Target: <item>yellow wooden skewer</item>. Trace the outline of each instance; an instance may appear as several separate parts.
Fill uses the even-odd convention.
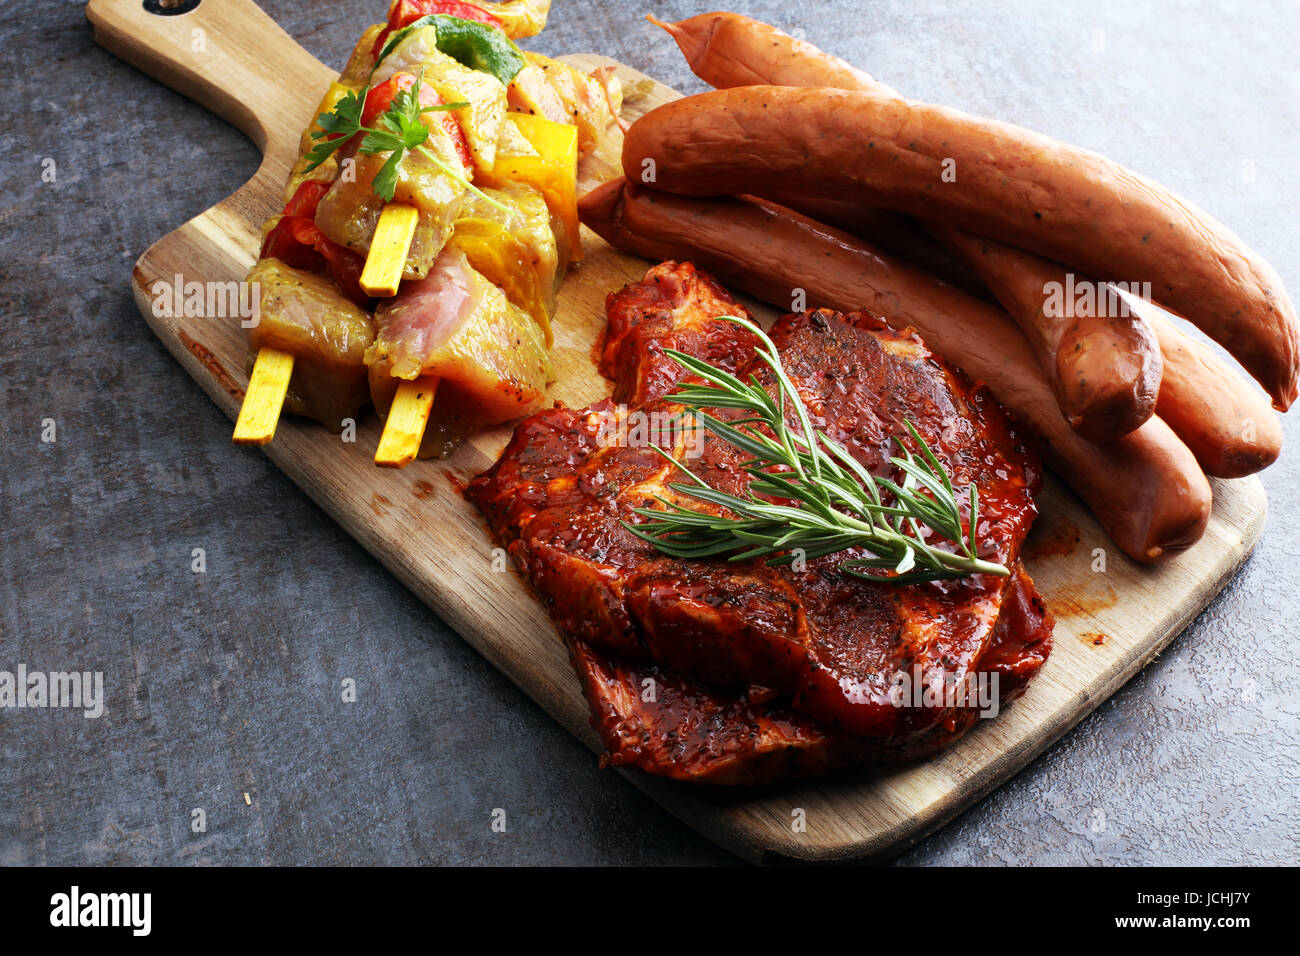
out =
[[[404,467],[416,458],[438,386],[437,377],[423,376],[414,380],[401,382],[394,397],[374,459],[376,464],[385,467]],[[418,218],[418,209],[408,204],[389,203],[381,213],[360,280],[363,290],[373,296],[390,297],[397,293]]]
[[[398,203],[389,203],[384,208],[378,220],[359,282],[362,289],[371,296],[392,297],[397,293],[410,246],[418,220],[418,211],[414,206]]]
[[[272,441],[293,370],[294,358],[292,354],[268,347],[264,347],[259,350],[233,435],[235,444],[262,445]]]
[[[273,439],[293,369],[294,355],[265,346],[259,350],[232,440],[238,444],[263,445]],[[410,205],[389,203],[381,214],[360,281],[362,288],[370,295],[390,297],[396,294],[418,218],[418,210]],[[421,435],[416,436],[417,449]]]
[[[383,467],[402,468],[415,459],[420,447],[439,382],[436,376],[422,376],[413,380],[401,382],[393,399],[374,458],[376,464]]]

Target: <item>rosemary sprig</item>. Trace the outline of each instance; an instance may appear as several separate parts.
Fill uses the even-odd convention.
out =
[[[727,509],[734,517],[692,509],[657,495],[664,509],[640,508],[633,510],[648,521],[623,526],[667,555],[688,559],[729,555],[731,562],[763,557],[771,564],[791,564],[800,554],[808,560],[859,546],[873,556],[841,562],[843,572],[870,581],[899,584],[957,578],[979,573],[1007,577],[1007,567],[977,557],[978,495],[974,484],[969,485],[969,533],[965,533],[952,480],[909,420],[904,423],[920,453],[916,455],[897,439],[901,455],[889,459],[903,474],[900,482],[872,475],[837,442],[811,426],[808,412],[786,373],[773,341],[753,322],[736,316],[721,316],[755,334],[761,343],[757,353],[777,381],[774,397],[751,374],[748,383],[693,356],[666,348],[665,353],[704,382],[682,384],[668,397],[690,409],[706,429],[750,456],[743,466],[751,481],[744,497],[714,489],[660,447],[655,449],[694,481],[669,485],[674,492]],[[703,409],[729,407],[749,414],[726,423]],[[924,540],[927,528],[956,546],[955,552],[936,547]],[[798,422],[797,432],[787,421],[787,405]]]

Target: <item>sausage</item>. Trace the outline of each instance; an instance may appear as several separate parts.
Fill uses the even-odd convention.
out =
[[[1142,337],[1141,322],[1156,335],[1163,367],[1155,410],[1191,450],[1206,474],[1224,478],[1240,477],[1268,466],[1279,456],[1282,438],[1280,423],[1265,400],[1212,351],[1189,336],[1147,303],[1131,302],[1137,320],[1132,328],[1108,339],[1095,333],[1088,338],[1108,348],[1124,348],[1124,339]],[[887,91],[891,89],[841,60],[761,22],[731,13],[712,13],[669,25],[650,18],[671,33],[695,74],[719,89],[756,83],[789,86],[824,86]],[[874,232],[888,232],[888,213],[834,200],[804,202],[798,211],[882,245]],[[1041,310],[1016,309],[1004,295],[1002,300],[1031,342],[1049,379],[1058,362],[1068,361],[1069,345],[1053,359],[1046,347],[1047,336],[1035,333],[1035,324],[1023,320],[1041,315]],[[991,286],[1013,281],[1016,270],[1031,271],[1044,260],[999,243],[998,261],[1007,268],[994,273],[987,261],[985,278]],[[1062,371],[1052,382],[1064,411],[1072,405],[1058,386],[1072,377]],[[971,243],[970,234],[945,225],[942,230],[958,245]],[[942,277],[969,289],[965,283],[937,270],[933,263],[921,262]],[[861,215],[870,229],[856,231],[851,225]],[[1050,281],[1062,281],[1064,274],[1056,274]]]
[[[1280,421],[1265,396],[1205,345],[1183,332],[1169,319],[1144,302],[1134,304],[1145,309],[1144,318],[1156,334],[1164,357],[1164,372],[1155,413],[1171,426],[1193,453],[1206,473],[1221,478],[1236,478],[1254,473],[1274,463],[1280,452],[1283,435]]]
[[[1140,278],[1154,284],[1154,299],[1194,322],[1231,352],[1266,388],[1278,409],[1288,408],[1300,388],[1300,336],[1295,311],[1276,272],[1219,222],[1152,182],[1101,156],[1009,124],[875,92],[752,86],[703,93],[664,104],[634,123],[624,142],[623,167],[628,177],[682,195],[787,194],[793,185],[807,198],[851,200],[945,222],[1025,248],[1088,273],[1113,280]]]
[[[898,95],[895,91],[856,67],[770,25],[735,13],[712,12],[674,23],[662,21],[650,14],[646,19],[671,34],[694,73],[711,86],[718,89],[755,85],[771,85],[797,87],[831,87],[845,89],[873,89]]]
[[[868,89],[900,95],[859,69],[765,23],[732,13],[718,12],[704,14],[675,23],[662,21],[652,15],[646,19],[672,35],[694,73],[716,89],[755,85]],[[927,235],[910,217],[837,199],[818,199],[775,193],[767,198],[878,245],[981,297],[988,295],[980,282],[966,265]]]
[[[902,95],[856,67],[770,25],[735,13],[712,12],[674,23],[647,16],[647,20],[671,34],[695,75],[716,89],[763,85],[870,90],[893,95]]]
[[[969,265],[933,237],[912,217],[888,210],[839,200],[811,199],[798,196],[773,195],[767,198],[771,201],[801,213],[815,220],[845,231],[898,256],[977,297],[991,300],[989,290]]]
[[[1077,434],[1063,418],[1026,339],[1002,311],[885,254],[857,238],[776,205],[753,199],[693,199],[632,187],[618,179],[587,194],[578,205],[582,221],[614,246],[651,259],[688,258],[736,287],[782,308],[789,308],[797,289],[805,290],[808,307],[825,306],[847,311],[866,309],[882,314],[896,328],[911,326],[934,348],[975,379],[985,382],[1000,401],[1037,435],[1048,463],[1081,497],[1116,544],[1133,559],[1151,563],[1187,548],[1203,534],[1212,504],[1208,482],[1189,450],[1157,415],[1129,434],[1105,443],[1091,443]]]
[[[913,219],[841,200],[808,200],[775,193],[767,198],[904,256],[967,290],[986,287],[1013,317],[1029,339],[1066,418],[1079,433],[1094,440],[1110,439],[1136,429],[1154,412],[1163,368],[1155,335],[1132,310],[1072,320],[1066,311],[1054,316],[1044,308],[1044,291],[1052,281],[1066,286],[1065,271],[1033,255],[943,224],[928,223],[929,232],[954,254],[961,268],[955,268],[942,257],[923,257],[900,247],[894,237],[909,237],[921,231]],[[821,86],[902,95],[856,68],[766,24],[735,14],[713,12],[671,25],[650,18],[672,35],[695,73],[717,88],[759,84],[783,86]]]
[[[1083,310],[1086,314],[1075,316],[1071,308],[1048,308],[1053,298],[1046,293],[1055,283],[1067,305],[1073,298],[1065,294],[1071,278],[1056,264],[1019,249],[941,223],[928,223],[931,233],[959,255],[983,281],[1024,332],[1050,382],[1061,410],[1073,428],[1086,438],[1101,441],[1127,434],[1145,422],[1155,411],[1164,365],[1155,333],[1126,299]],[[1104,286],[1093,282],[1090,288],[1104,290]],[[1079,287],[1092,280],[1079,279]]]

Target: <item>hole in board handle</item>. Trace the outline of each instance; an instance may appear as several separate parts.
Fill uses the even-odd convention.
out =
[[[162,16],[175,16],[188,13],[196,9],[203,0],[144,0],[143,7],[147,13]]]

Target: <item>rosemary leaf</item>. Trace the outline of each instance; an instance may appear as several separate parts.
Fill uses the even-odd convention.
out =
[[[868,581],[906,584],[983,574],[1008,576],[1007,567],[977,557],[978,493],[973,483],[968,489],[969,515],[965,530],[953,481],[910,420],[903,423],[919,454],[895,437],[901,453],[889,460],[902,476],[899,481],[873,475],[839,443],[812,427],[809,414],[784,368],[774,343],[758,326],[741,317],[721,316],[753,333],[760,340],[756,355],[772,373],[775,394],[770,394],[752,373],[747,382],[694,356],[669,349],[664,351],[696,379],[680,384],[670,397],[709,432],[751,457],[742,466],[752,479],[743,497],[714,488],[661,448],[654,449],[695,482],[670,484],[673,493],[721,509],[720,513],[693,509],[657,496],[661,508],[634,508],[643,523],[624,522],[624,527],[665,554],[684,559],[727,557],[731,561],[767,558],[769,564],[780,565],[861,548],[871,556],[842,560],[842,572]],[[749,414],[723,421],[707,409],[730,409]],[[926,541],[938,535],[958,549],[952,552]],[[790,409],[797,427],[786,420]]]

